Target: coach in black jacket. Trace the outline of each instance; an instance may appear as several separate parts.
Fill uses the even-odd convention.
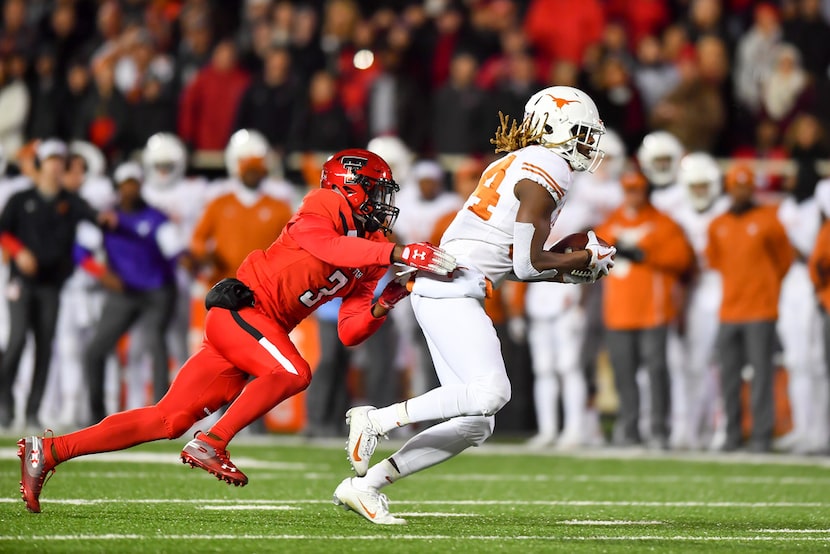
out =
[[[27,426],[39,427],[38,414],[48,374],[55,331],[61,286],[73,271],[72,251],[77,223],[84,219],[96,222],[97,213],[80,197],[63,189],[62,182],[67,156],[66,145],[58,140],[51,139],[41,142],[36,151],[38,166],[35,186],[11,196],[0,218],[0,244],[11,259],[10,278],[7,288],[10,322],[10,333],[7,350],[0,364],[0,427],[8,427],[14,419],[14,402],[12,391],[28,330],[32,330],[35,342],[35,366],[25,414]]]

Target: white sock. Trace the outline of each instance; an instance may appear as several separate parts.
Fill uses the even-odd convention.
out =
[[[367,490],[371,488],[379,489],[393,483],[399,479],[401,475],[394,463],[388,458],[383,460],[371,467],[363,478],[356,478],[353,482],[358,489],[363,490]]]
[[[407,408],[407,401],[403,401],[386,407],[373,410],[368,413],[368,417],[378,431],[384,434],[393,429],[407,425],[411,423]]]

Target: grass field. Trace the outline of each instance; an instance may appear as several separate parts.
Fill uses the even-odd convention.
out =
[[[77,459],[61,466],[43,491],[41,515],[27,513],[18,494],[19,467],[12,436],[0,439],[0,552],[95,552],[118,553],[145,552],[328,552],[613,552],[728,552],[739,551],[804,552],[830,549],[830,459],[772,456],[653,455],[645,452],[587,451],[578,454],[534,453],[506,443],[487,445],[385,489],[393,512],[408,518],[408,526],[383,527],[372,524],[331,504],[332,490],[350,472],[340,442],[309,446],[296,438],[240,439],[232,445],[233,460],[249,475],[250,483],[246,488],[231,488],[204,472],[184,466],[177,459],[184,441],[160,442],[122,452]]]

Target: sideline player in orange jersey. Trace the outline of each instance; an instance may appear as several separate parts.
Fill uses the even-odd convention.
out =
[[[40,512],[39,497],[46,477],[60,463],[81,455],[125,449],[148,441],[177,438],[199,420],[229,403],[227,411],[208,432],[199,432],[181,452],[182,461],[238,486],[247,484],[248,478],[231,462],[226,446],[236,433],[286,399],[306,389],[312,377],[309,366],[289,339],[289,332],[318,307],[335,297],[343,297],[338,326],[339,337],[348,346],[359,344],[380,327],[390,309],[409,292],[403,285],[393,280],[373,304],[373,289],[392,262],[444,276],[456,269],[455,258],[428,243],[396,244],[386,240],[399,211],[393,204],[398,185],[393,180],[389,166],[378,156],[366,150],[351,149],[338,152],[322,166],[321,189],[310,192],[292,219],[269,249],[253,251],[240,266],[236,278],[218,282],[206,296],[207,315],[203,342],[199,350],[185,362],[166,395],[156,405],[114,414],[86,429],[58,437],[25,437],[18,442],[22,473],[21,490],[28,511]]]

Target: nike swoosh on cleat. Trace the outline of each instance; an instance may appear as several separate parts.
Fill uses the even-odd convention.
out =
[[[598,258],[600,260],[605,258],[612,254],[610,252],[603,255],[598,255],[597,259]]]
[[[361,443],[362,437],[362,432],[360,436],[359,436],[352,454],[353,458],[353,460],[358,462],[362,461],[362,459],[359,455],[358,453],[359,447]]]
[[[366,513],[371,519],[375,518],[377,512],[372,512],[368,510],[368,509],[363,502],[359,499],[358,498],[359,503]]]

